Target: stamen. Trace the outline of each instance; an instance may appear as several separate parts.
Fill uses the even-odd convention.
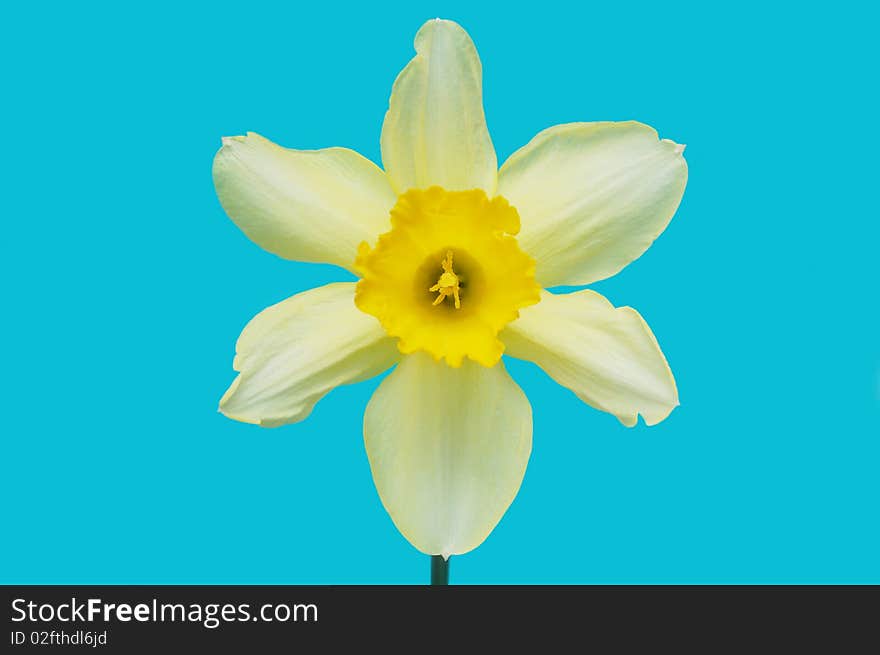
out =
[[[453,269],[453,254],[450,249],[441,263],[443,272],[440,276],[437,283],[428,289],[431,292],[439,292],[432,305],[436,306],[440,304],[448,297],[453,296],[455,308],[459,310],[461,306],[460,299],[460,284],[459,279]]]

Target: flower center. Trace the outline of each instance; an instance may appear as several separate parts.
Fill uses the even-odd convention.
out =
[[[401,195],[391,212],[391,230],[380,236],[374,248],[362,242],[354,267],[361,276],[354,300],[359,309],[376,317],[389,335],[398,338],[399,349],[406,354],[422,350],[454,367],[460,366],[465,356],[488,367],[497,364],[505,348],[497,335],[505,325],[518,317],[518,309],[540,301],[540,288],[534,280],[535,261],[520,250],[514,235],[519,232],[519,216],[503,197],[488,198],[482,190],[446,191],[438,186],[423,190],[411,190]]]
[[[429,288],[429,292],[439,292],[433,303],[434,306],[441,304],[448,296],[452,295],[454,299],[454,304],[456,309],[461,309],[460,294],[460,281],[453,269],[453,252],[448,250],[445,257],[441,263],[443,272],[440,276],[437,283]]]

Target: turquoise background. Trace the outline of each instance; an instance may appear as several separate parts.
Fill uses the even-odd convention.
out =
[[[236,423],[216,413],[217,402],[231,380],[235,339],[254,313],[292,294],[348,275],[331,267],[289,263],[259,250],[226,218],[215,197],[209,169],[221,136],[253,130],[289,147],[349,146],[379,162],[379,132],[392,81],[412,55],[412,38],[422,22],[437,15],[458,20],[473,36],[484,62],[486,112],[500,161],[550,124],[581,120],[642,120],[687,147],[690,179],[681,208],[668,229],[642,258],[596,288],[617,304],[635,306],[652,326],[677,377],[682,405],[660,427],[625,429],[613,418],[584,405],[529,363],[508,363],[534,406],[534,451],[520,494],[498,527],[479,549],[452,562],[452,580],[461,583],[792,583],[879,582],[880,346],[878,342],[878,237],[875,18],[858,4],[538,3],[521,10],[509,3],[437,2],[344,6],[337,3],[248,3],[187,7],[180,2],[4,9],[2,125],[2,420],[0,581],[30,583],[422,583],[429,563],[396,532],[374,490],[362,443],[361,413],[378,380],[333,391],[305,423],[268,431]]]

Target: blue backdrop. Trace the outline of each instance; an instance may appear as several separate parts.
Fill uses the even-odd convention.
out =
[[[880,582],[878,264],[876,55],[870,19],[855,3],[805,4],[539,3],[527,9],[470,2],[420,2],[344,7],[337,3],[247,3],[195,10],[178,2],[4,10],[2,137],[2,441],[0,581],[40,583],[419,583],[427,580],[428,562],[395,531],[374,490],[361,436],[362,411],[378,380],[332,392],[305,423],[270,431],[236,423],[217,414],[217,402],[231,380],[234,343],[242,327],[259,310],[301,290],[350,276],[331,267],[289,263],[259,250],[226,218],[215,197],[210,169],[221,136],[253,130],[289,147],[349,146],[379,162],[379,130],[393,79],[412,54],[412,38],[424,19],[454,18],[469,30],[483,58],[487,120],[501,161],[546,126],[576,120],[642,120],[687,147],[690,180],[679,213],[652,249],[616,277],[596,286],[616,304],[636,306],[655,331],[677,378],[682,404],[660,427],[631,429],[584,405],[530,364],[508,362],[534,406],[534,451],[520,494],[496,530],[477,551],[453,560],[452,580],[459,583]]]

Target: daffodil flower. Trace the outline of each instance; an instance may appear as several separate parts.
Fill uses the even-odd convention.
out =
[[[226,212],[251,240],[285,259],[336,264],[358,275],[360,281],[331,284],[295,295],[259,313],[241,332],[233,365],[239,374],[220,401],[220,411],[230,418],[267,427],[305,420],[317,402],[335,387],[368,379],[396,365],[371,397],[364,418],[365,446],[377,490],[396,527],[418,550],[445,557],[473,550],[490,534],[518,492],[532,448],[532,411],[526,396],[505,369],[502,354],[531,361],[589,405],[614,415],[626,426],[635,426],[639,414],[649,426],[664,420],[679,402],[674,378],[651,330],[635,309],[617,307],[591,289],[558,295],[541,289],[563,285],[586,285],[610,277],[641,255],[666,227],[681,201],[688,175],[682,147],[637,121],[562,124],[543,131],[499,167],[482,108],[482,66],[471,38],[457,23],[437,19],[425,23],[415,37],[416,55],[396,78],[381,133],[382,169],[349,148],[308,151],[283,148],[256,134],[225,138],[212,166],[216,191]]]

